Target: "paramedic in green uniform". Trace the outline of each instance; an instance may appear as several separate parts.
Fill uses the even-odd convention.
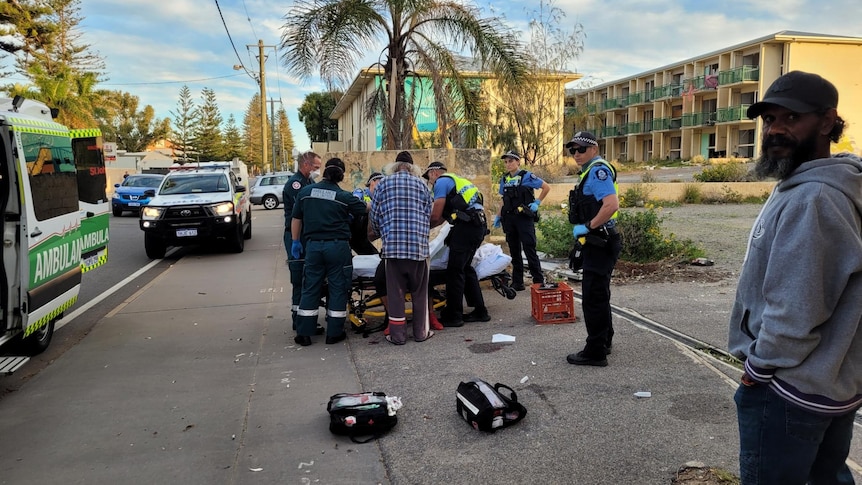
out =
[[[353,273],[352,256],[349,240],[351,235],[350,220],[365,215],[367,211],[366,204],[351,193],[340,188],[337,184],[344,179],[345,165],[341,159],[333,158],[326,162],[321,182],[304,187],[297,195],[292,214],[292,233],[291,256],[296,259],[305,258],[301,298],[297,314],[295,343],[304,346],[312,344],[311,337],[315,332],[320,303],[320,296],[324,281],[328,283],[326,319],[326,344],[335,344],[347,338],[344,328]]]

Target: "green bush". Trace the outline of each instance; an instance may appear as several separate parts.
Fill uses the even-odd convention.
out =
[[[697,184],[685,184],[683,189],[683,193],[680,201],[683,203],[694,204],[698,204],[702,202],[703,198],[701,187]]]
[[[572,233],[572,226],[568,221],[567,216],[563,217],[552,215],[543,215],[541,219],[537,224],[537,249],[555,258],[566,258],[573,245],[574,241]]]
[[[697,182],[740,182],[748,180],[748,170],[744,163],[723,163],[704,167],[700,174],[694,174],[693,177]]]
[[[622,260],[638,263],[646,263],[672,259],[679,260],[690,260],[704,255],[703,250],[698,247],[690,240],[679,240],[672,234],[666,236],[662,234],[661,227],[662,219],[654,209],[648,209],[644,211],[621,211],[618,220],[618,227],[623,237],[623,248],[620,256]]]
[[[649,198],[651,191],[649,186],[647,185],[636,183],[628,187],[622,194],[619,201],[621,207],[625,208],[632,207],[643,207]]]

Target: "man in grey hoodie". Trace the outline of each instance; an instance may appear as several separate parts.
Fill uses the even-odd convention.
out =
[[[793,71],[778,77],[761,100],[747,109],[749,118],[762,120],[762,154],[754,171],[779,180],[753,226],[738,285],[729,331],[729,350],[745,362],[745,371],[735,396],[740,436],[740,471],[743,484],[851,484],[855,482],[847,465],[855,415],[862,402],[862,179],[862,162],[854,155],[830,155],[830,141],[837,142],[844,129],[844,122],[837,113],[838,93],[834,85],[816,74]]]

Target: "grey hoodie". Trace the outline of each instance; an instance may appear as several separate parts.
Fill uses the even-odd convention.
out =
[[[737,357],[745,360],[746,371],[754,380],[768,385],[784,399],[818,414],[844,415],[862,404],[862,221],[862,161],[854,155],[843,154],[802,163],[786,180],[779,182],[754,223],[742,269],[730,321],[729,350]]]

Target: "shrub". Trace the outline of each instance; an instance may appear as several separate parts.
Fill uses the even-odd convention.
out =
[[[554,257],[559,258],[566,257],[572,247],[574,240],[572,233],[572,226],[568,221],[567,217],[563,217],[552,215],[549,216],[543,215],[541,219],[537,224],[537,249]]]
[[[644,183],[654,183],[658,181],[653,173],[653,171],[648,169],[644,173],[641,177],[641,181]]]
[[[703,256],[704,252],[690,240],[677,240],[674,234],[662,235],[661,228],[662,219],[654,209],[648,209],[644,211],[621,211],[618,220],[618,226],[623,238],[623,248],[620,256],[622,260],[638,263],[646,263],[671,259],[682,260],[688,260]]]
[[[680,202],[684,203],[693,204],[698,204],[702,202],[703,198],[701,187],[697,184],[685,184],[683,189],[683,193],[681,197]]]
[[[626,189],[620,197],[620,207],[626,208],[627,207],[643,207],[649,198],[651,191],[650,187],[648,185],[640,184],[633,184],[628,188]]]
[[[705,167],[700,173],[693,176],[698,182],[737,182],[746,181],[748,177],[748,170],[745,164],[739,163],[724,163]]]

